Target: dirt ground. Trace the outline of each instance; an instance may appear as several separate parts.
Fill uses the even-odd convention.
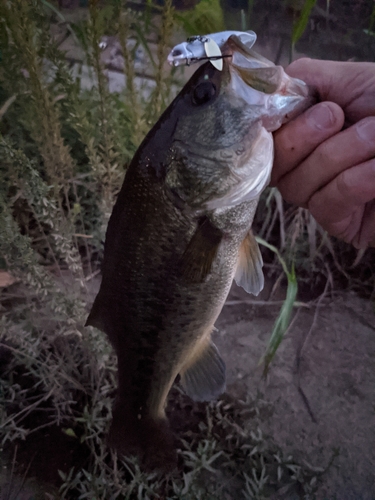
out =
[[[263,434],[270,437],[286,454],[290,452],[298,463],[306,462],[315,467],[326,468],[334,455],[333,464],[322,477],[317,494],[317,500],[375,500],[375,304],[349,292],[336,292],[319,300],[303,302],[301,307],[296,308],[295,318],[271,365],[266,382],[262,377],[262,368],[258,364],[267,344],[273,324],[280,308],[280,303],[274,303],[284,295],[283,289],[269,302],[271,283],[267,283],[265,289],[259,297],[255,298],[234,285],[216,325],[218,330],[214,335],[214,339],[227,365],[227,391],[230,396],[243,399],[250,396],[261,400],[262,407],[266,409],[261,427]],[[19,485],[18,500],[29,500],[34,497],[35,490],[31,483],[26,486]]]
[[[281,345],[271,366],[267,381],[262,380],[262,369],[257,365],[263,353],[280,306],[262,304],[269,294],[267,287],[258,299],[259,305],[241,289],[234,285],[228,300],[216,325],[215,341],[227,365],[227,389],[230,394],[243,397],[249,392],[269,403],[270,415],[263,421],[262,430],[287,452],[291,452],[296,459],[303,460],[314,466],[323,467],[328,465],[333,455],[337,453],[332,466],[324,476],[317,495],[317,499],[358,500],[375,500],[375,304],[360,298],[354,293],[340,292],[309,307],[300,307],[288,333]]]

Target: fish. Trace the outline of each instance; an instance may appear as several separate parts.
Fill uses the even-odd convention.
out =
[[[273,131],[312,105],[311,91],[303,81],[289,77],[283,70],[249,48],[236,35],[231,35],[222,47],[223,67],[221,72],[208,62],[201,65],[143,140],[128,168],[107,228],[102,267],[102,282],[86,323],[105,332],[113,346],[118,359],[118,384],[108,441],[120,454],[137,454],[144,470],[172,470],[176,464],[175,442],[165,412],[168,393],[177,378],[185,393],[197,402],[215,399],[225,391],[225,364],[210,336],[234,280],[248,292],[257,295],[263,287],[262,257],[252,230],[252,224],[260,194],[269,182],[273,159]]]
[[[223,46],[230,36],[235,35],[249,48],[253,46],[256,40],[257,36],[254,31],[249,30],[245,32],[237,31],[226,31],[205,35],[192,36],[188,38],[186,42],[183,42],[173,47],[167,58],[168,63],[176,67],[182,64],[190,65],[192,63],[197,62],[206,56],[210,57],[211,51],[207,52],[207,45],[205,44],[211,43],[217,48],[219,57],[221,55],[220,48]]]

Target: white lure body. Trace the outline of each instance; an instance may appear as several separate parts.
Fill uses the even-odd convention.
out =
[[[212,59],[211,61],[217,69],[221,69],[222,61],[218,60],[221,56],[221,48],[231,35],[236,35],[247,47],[251,48],[254,44],[257,37],[254,31],[249,31],[245,32],[241,31],[225,31],[206,35],[195,36],[188,38],[186,42],[182,42],[174,47],[168,56],[167,60],[171,65],[176,66],[183,64],[189,65],[202,59]]]

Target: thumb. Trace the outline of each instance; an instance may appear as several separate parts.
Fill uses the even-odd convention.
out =
[[[331,101],[339,105],[344,111],[347,122],[354,123],[368,116],[375,116],[375,64],[364,62],[348,62],[326,61],[316,60],[307,58],[303,58],[293,62],[286,68],[286,72],[291,76],[301,79],[314,88],[322,101]]]

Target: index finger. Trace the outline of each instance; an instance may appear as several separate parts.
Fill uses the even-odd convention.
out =
[[[284,175],[295,169],[307,156],[315,150],[317,146],[341,130],[344,122],[344,114],[341,108],[337,104],[330,102],[326,102],[317,104],[295,119],[282,127],[274,133],[275,155],[273,168],[271,178],[271,184],[276,185]]]
[[[278,183],[278,188],[285,199],[290,202],[299,205],[305,206],[313,194],[324,186],[345,170],[373,158],[375,154],[375,117],[370,117],[362,120],[355,125],[339,133],[328,139],[321,144],[302,162],[293,170],[281,178]]]

